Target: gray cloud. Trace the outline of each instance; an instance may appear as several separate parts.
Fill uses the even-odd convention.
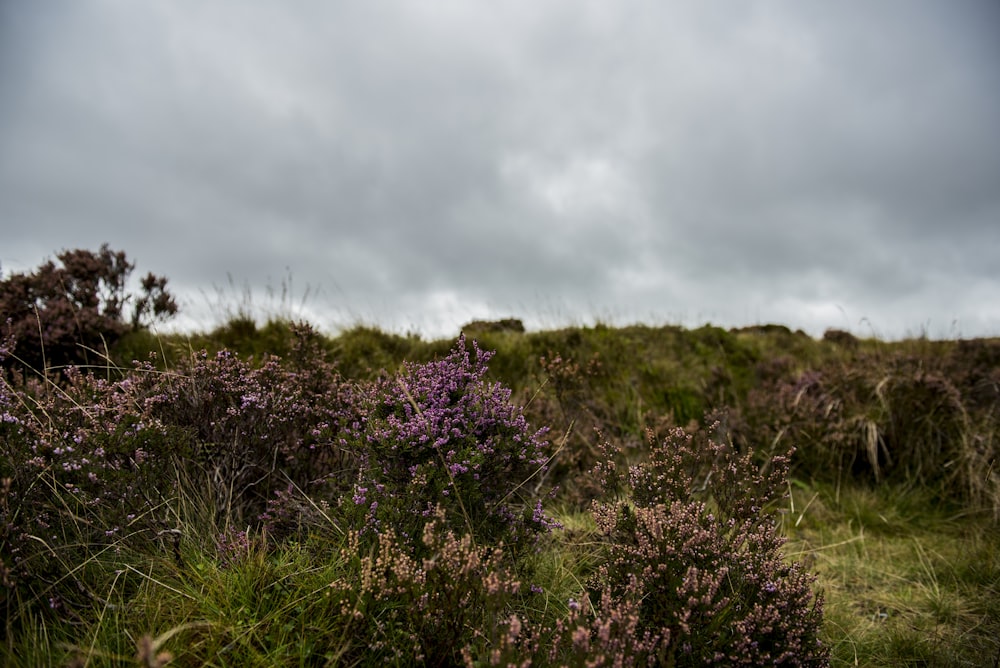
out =
[[[202,293],[246,284],[260,296],[292,276],[299,292],[309,285],[308,315],[331,327],[360,319],[447,336],[469,318],[517,315],[541,327],[603,319],[740,325],[772,320],[818,333],[831,325],[901,337],[928,327],[931,334],[998,335],[1000,278],[994,260],[1000,243],[1000,10],[992,2],[748,3],[723,8],[698,2],[511,2],[371,3],[153,2],[124,5],[97,1],[5,4],[0,10],[0,228],[3,232],[0,268],[26,270],[58,250],[110,242],[148,269],[168,276],[195,319],[210,318]]]

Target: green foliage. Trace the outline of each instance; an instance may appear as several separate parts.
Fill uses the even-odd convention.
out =
[[[383,370],[394,371],[405,361],[419,362],[431,360],[429,345],[414,336],[401,336],[387,333],[375,328],[358,326],[341,333],[333,343],[333,353],[340,362],[340,370],[347,378],[364,378],[373,379]]]

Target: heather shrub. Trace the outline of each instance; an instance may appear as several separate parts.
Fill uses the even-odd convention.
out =
[[[271,490],[324,477],[345,463],[335,439],[347,396],[334,371],[321,355],[310,328],[295,328],[297,341],[286,365],[271,357],[255,368],[224,351],[213,357],[198,353],[184,367],[161,373],[152,361],[140,363],[114,381],[67,367],[58,384],[48,377],[27,380],[9,372],[0,390],[0,474],[4,491],[0,510],[0,561],[6,580],[16,585],[23,601],[67,600],[59,605],[65,609],[89,603],[91,595],[83,573],[107,550],[131,549],[176,552],[180,534],[177,504],[194,500],[212,509],[212,522],[224,527],[262,513]]]
[[[177,314],[177,304],[166,288],[166,279],[149,273],[140,282],[140,293],[128,292],[127,283],[134,266],[121,251],[111,251],[105,243],[98,252],[83,250],[64,251],[56,256],[60,264],[48,261],[30,274],[14,273],[0,281],[0,311],[17,343],[3,364],[8,367],[14,365],[36,370],[100,360],[103,352],[127,331],[139,329],[151,321]],[[131,301],[131,314],[125,310]]]
[[[600,591],[597,604],[592,606],[587,602],[570,601],[568,613],[550,629],[546,629],[547,660],[552,665],[601,668],[607,666],[622,667],[664,665],[665,652],[661,649],[670,642],[662,637],[658,631],[644,626],[640,614],[641,593],[633,591],[634,596],[614,596],[608,586]]]
[[[604,543],[603,560],[578,600],[569,600],[565,613],[554,619],[510,615],[500,620],[494,640],[478,655],[466,651],[466,665],[517,666],[542,665],[581,666],[828,665],[828,650],[818,640],[822,619],[822,601],[811,589],[815,578],[782,557],[783,542],[772,516],[787,472],[787,459],[776,457],[765,471],[756,467],[750,455],[739,456],[704,434],[674,429],[662,441],[649,434],[649,456],[633,465],[624,464],[620,450],[604,442],[605,457],[595,472],[608,496],[593,503],[593,514]]]
[[[69,368],[62,387],[21,381],[17,386],[8,379],[4,384],[0,448],[0,475],[4,488],[0,512],[0,556],[7,584],[19,614],[30,614],[32,610],[48,610],[51,614],[72,615],[75,609],[92,605],[102,585],[104,556],[127,549],[172,549],[174,545],[163,505],[172,488],[173,461],[160,453],[183,450],[182,435],[147,425],[127,413],[130,396],[126,387],[91,377]]]
[[[328,594],[336,603],[347,637],[354,639],[354,645],[340,658],[347,664],[383,665],[387,661],[396,665],[457,665],[465,654],[478,653],[495,643],[504,614],[520,591],[520,582],[507,566],[507,559],[501,547],[477,546],[471,535],[451,532],[442,510],[437,510],[423,527],[421,539],[423,558],[415,555],[409,540],[401,537],[391,528],[384,528],[372,545],[360,532],[352,531],[339,555],[352,575],[331,583]]]
[[[293,326],[294,342],[287,362],[269,355],[259,366],[253,366],[225,349],[210,357],[205,351],[196,354],[174,372],[160,377],[156,391],[145,398],[141,412],[148,420],[186,432],[193,449],[195,480],[208,495],[220,518],[238,523],[261,514],[275,490],[284,489],[290,481],[302,485],[345,467],[347,459],[336,441],[350,402],[350,393],[324,355],[312,329],[305,325]]]
[[[537,476],[546,469],[544,429],[531,431],[520,409],[511,403],[511,390],[484,379],[491,354],[473,342],[470,351],[463,336],[446,358],[425,364],[407,364],[395,375],[385,375],[359,392],[356,420],[348,429],[346,444],[360,459],[359,471],[350,499],[342,504],[355,526],[378,533],[393,528],[401,538],[418,541],[424,526],[439,506],[443,508],[446,528],[471,533],[475,540],[486,544],[504,543],[512,550],[521,550],[553,526],[536,492]]]
[[[828,653],[817,638],[822,619],[822,601],[810,590],[814,579],[797,564],[786,563],[781,552],[782,541],[772,516],[774,502],[779,498],[787,470],[787,459],[775,456],[766,470],[757,469],[750,454],[738,455],[711,439],[675,428],[661,442],[650,437],[648,459],[626,467],[615,462],[615,449],[608,446],[608,458],[597,469],[608,492],[618,492],[618,498],[595,502],[593,514],[607,543],[608,557],[592,581],[591,597],[603,601],[595,614],[597,632],[588,636],[593,651],[606,657],[612,646],[623,648],[625,662],[652,660],[665,665],[825,665]],[[569,652],[580,652],[584,637],[579,625]],[[629,636],[610,641],[615,631]]]

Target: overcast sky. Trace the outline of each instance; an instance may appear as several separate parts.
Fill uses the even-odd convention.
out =
[[[995,0],[736,1],[588,0],[287,0],[6,0],[0,3],[0,272],[29,271],[62,249],[110,247],[126,251],[138,270],[167,276],[191,327],[206,329],[247,300],[261,314],[304,316],[328,331],[360,322],[427,337],[452,336],[469,320],[515,316],[534,329],[603,322],[735,326],[777,322],[819,336],[829,326],[889,339],[925,333],[935,337],[1000,336],[1000,3]]]

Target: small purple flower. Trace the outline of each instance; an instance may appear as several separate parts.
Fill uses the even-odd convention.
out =
[[[227,568],[234,564],[242,557],[249,553],[251,546],[249,537],[246,531],[235,531],[229,529],[217,537],[217,551],[221,568]]]

